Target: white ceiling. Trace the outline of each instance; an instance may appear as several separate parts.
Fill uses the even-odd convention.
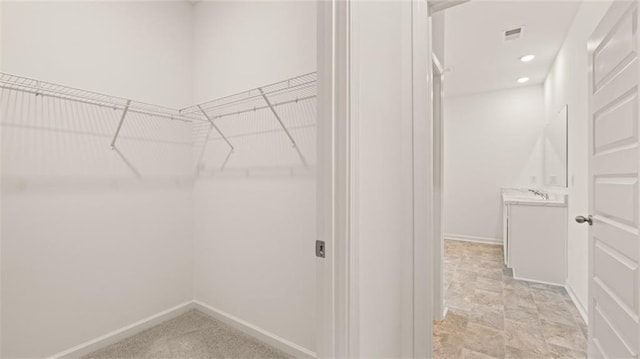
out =
[[[475,0],[445,10],[445,68],[452,70],[445,74],[445,92],[447,96],[453,96],[537,84],[543,82],[562,44],[579,6],[579,1],[526,1],[522,0],[500,1]],[[503,31],[520,26],[525,26],[523,38],[504,42]],[[529,63],[522,63],[518,58],[527,54],[533,54],[537,57]],[[523,85],[516,82],[519,77],[529,77],[530,81]]]

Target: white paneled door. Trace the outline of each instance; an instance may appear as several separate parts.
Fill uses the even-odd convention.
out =
[[[615,1],[589,40],[589,151],[590,155],[589,172],[589,205],[591,216],[575,218],[579,222],[590,225],[589,236],[589,358],[637,358],[640,344],[638,263],[640,255],[639,210],[640,195],[638,189],[640,158],[638,123],[639,104],[638,100],[639,70],[637,26],[638,22],[638,1]]]

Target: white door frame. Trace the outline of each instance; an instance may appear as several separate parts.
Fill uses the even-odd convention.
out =
[[[444,169],[443,116],[444,92],[443,88],[444,78],[444,70],[441,62],[434,53],[432,59],[433,63],[432,70],[435,70],[433,74],[434,84],[437,77],[440,81],[440,93],[438,98],[434,92],[432,95],[434,112],[433,125],[433,144],[434,194],[434,223],[433,227],[434,231],[433,238],[434,244],[433,253],[434,257],[433,261],[434,311],[434,320],[440,320],[444,319],[447,310],[444,297],[445,292],[444,283],[444,209],[444,192],[443,188],[444,182],[443,175]],[[437,115],[435,112],[437,100],[439,105]]]
[[[413,71],[412,75],[413,109],[413,218],[414,229],[413,238],[413,346],[414,358],[431,358],[433,354],[433,278],[434,271],[433,238],[433,136],[432,58],[432,36],[431,19],[427,1],[416,0],[412,2],[412,57]]]
[[[430,13],[432,14],[437,12],[446,10],[446,9],[468,2],[472,0],[431,0],[430,2],[429,0]]]
[[[317,259],[318,320],[316,354],[318,358],[353,358],[359,355],[358,257],[358,240],[355,220],[357,212],[353,179],[357,174],[357,165],[352,156],[357,147],[357,140],[350,130],[358,118],[352,114],[350,67],[352,63],[350,47],[350,0],[318,1],[318,107],[317,136],[317,239],[325,241],[326,257]],[[413,277],[398,279],[411,281],[413,290],[412,322],[412,348],[407,348],[415,358],[428,358],[432,356],[433,307],[432,286],[433,257],[432,252],[432,151],[431,82],[432,70],[429,10],[427,0],[412,0],[411,12],[412,82],[413,144]]]
[[[349,110],[350,92],[349,69],[350,62],[349,39],[349,1],[330,0],[317,2],[317,35],[318,99],[317,148],[317,239],[325,242],[326,258],[317,258],[317,296],[318,304],[316,357],[321,358],[345,358],[357,356],[357,285],[356,281],[357,257],[357,248],[353,248],[356,244],[351,235],[351,178],[350,115]]]

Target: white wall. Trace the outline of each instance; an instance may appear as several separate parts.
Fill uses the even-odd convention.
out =
[[[315,178],[313,167],[315,156],[315,126],[291,131],[312,169],[304,169],[284,133],[240,135],[277,125],[276,118],[266,109],[237,119],[233,117],[217,121],[222,131],[233,135],[228,139],[237,147],[222,170],[222,164],[229,149],[220,141],[213,141],[207,146],[203,173],[218,173],[199,177],[194,188],[195,212],[195,299],[247,322],[313,352],[315,348],[315,290],[316,286],[314,253],[315,231]],[[195,98],[199,101],[208,100],[316,71],[316,2],[200,2],[195,5]],[[286,124],[315,123],[315,101],[279,109]]]
[[[545,130],[543,144],[543,184],[553,189],[557,189],[557,191],[566,192],[567,182],[567,108],[565,105],[560,108],[547,115],[547,123]],[[545,92],[545,101],[548,99]],[[550,105],[546,102],[545,105]]]
[[[223,96],[240,92],[296,76],[316,71],[315,13],[315,1],[248,1],[235,4],[229,0],[219,2],[201,2],[196,4],[195,8],[195,102],[206,101]]]
[[[2,256],[2,357],[45,357],[105,334],[192,299],[190,184],[180,180],[191,171],[190,125],[132,115],[125,123],[118,143],[119,153],[110,149],[109,144],[119,118],[119,112],[3,90],[2,95]],[[2,2],[2,71],[172,106],[181,106],[191,101],[191,4],[179,2]],[[143,176],[138,180],[130,166]]]
[[[0,323],[2,323],[2,281],[1,279],[2,261],[2,207],[0,204]],[[3,7],[0,3],[0,38],[1,40],[3,35],[2,24],[2,9]],[[0,357],[3,351],[2,342],[2,325],[0,325]],[[0,45],[0,69],[4,67],[2,65],[3,53],[3,46]],[[2,187],[2,163],[0,157],[0,188]],[[3,114],[1,110],[0,113],[0,122],[4,120]],[[2,191],[0,190],[0,203],[2,203]],[[2,126],[0,126],[0,138],[2,138]]]
[[[445,43],[446,15],[445,17],[446,11],[441,11],[431,15],[432,44],[432,51],[444,67],[445,61]]]
[[[497,241],[502,239],[501,187],[538,187],[541,180],[542,166],[541,138],[545,124],[543,88],[539,85],[456,97],[445,97],[444,112],[444,133],[445,173],[444,177],[445,237],[468,236]],[[534,176],[536,183],[531,183]]]
[[[569,290],[574,292],[583,309],[587,309],[588,281],[588,230],[587,226],[577,224],[574,220],[575,216],[588,214],[588,105],[587,40],[611,4],[611,1],[588,2],[582,2],[572,25],[545,82],[545,105],[547,116],[553,116],[563,105],[568,104],[568,248],[568,271],[567,286]]]
[[[351,4],[352,38],[360,39],[351,43],[352,65],[352,102],[354,117],[352,144],[354,151],[353,169],[356,192],[353,199],[356,210],[352,224],[358,239],[359,304],[359,356],[365,358],[381,357],[394,358],[411,356],[413,339],[412,282],[413,263],[412,258],[413,231],[412,114],[411,2],[356,2]]]
[[[191,6],[178,2],[96,2],[90,3],[17,1],[3,3],[3,71],[80,88],[172,107],[182,107],[192,103],[192,59]]]

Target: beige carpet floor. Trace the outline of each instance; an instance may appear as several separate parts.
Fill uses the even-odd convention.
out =
[[[86,359],[103,359],[164,358],[168,359],[241,358],[290,358],[288,355],[261,342],[220,321],[214,319],[195,309],[184,314],[160,324],[119,342],[85,356]]]

